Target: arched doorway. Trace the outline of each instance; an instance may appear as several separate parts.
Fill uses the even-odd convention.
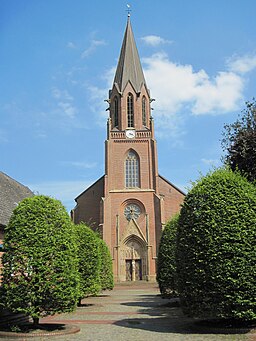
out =
[[[125,238],[122,243],[120,251],[120,281],[130,281],[145,280],[147,277],[147,252],[146,243],[139,237],[133,234]]]

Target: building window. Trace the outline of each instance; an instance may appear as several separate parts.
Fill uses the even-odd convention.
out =
[[[129,152],[126,159],[125,166],[125,184],[126,188],[133,188],[138,187],[140,186],[139,175],[139,159],[137,155],[134,151],[129,151]]]
[[[118,116],[119,113],[118,112],[118,99],[116,96],[114,99],[114,127],[118,127],[119,123],[118,118],[119,114]]]
[[[142,123],[145,127],[146,125],[146,98],[147,97],[143,96],[142,101]]]
[[[134,127],[134,104],[133,95],[130,93],[129,92],[127,99],[127,113],[128,127]]]

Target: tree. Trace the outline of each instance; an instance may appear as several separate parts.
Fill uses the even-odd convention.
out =
[[[177,214],[167,223],[163,231],[160,242],[157,261],[157,280],[161,294],[164,296],[177,296],[176,269],[176,257],[175,259],[176,251],[176,240],[178,221],[179,215]]]
[[[79,277],[77,269],[77,250],[71,221],[63,205],[58,201],[49,197],[40,195],[25,199],[16,207],[5,230],[3,265],[3,295],[1,298],[6,308],[14,312],[21,312],[33,318],[35,324],[39,324],[39,318],[61,312],[68,312],[75,309],[77,301],[79,289]]]
[[[236,121],[234,123],[225,125],[223,133],[222,146],[223,150],[227,152],[225,159],[226,162],[231,168],[234,171],[238,169],[243,175],[247,177],[249,181],[256,181],[256,103],[254,98],[251,102],[246,102],[246,107],[242,113],[242,116]]]
[[[114,286],[113,274],[112,263],[112,258],[109,250],[108,247],[105,242],[100,238],[98,238],[98,240],[100,251],[100,260],[101,258],[100,265],[100,278],[101,286],[102,290],[112,290]]]
[[[74,226],[76,233],[78,249],[79,275],[80,273],[80,291],[79,304],[81,304],[81,300],[85,297],[91,295],[95,295],[99,293],[101,289],[100,272],[101,259],[100,248],[97,235],[88,227],[83,223]]]
[[[196,317],[225,318],[236,319],[249,321],[256,318],[256,284],[255,280],[256,246],[256,188],[237,172],[233,172],[227,169],[220,169],[198,180],[187,195],[180,213],[179,223],[177,235],[177,254],[176,258],[177,264],[178,288],[183,309],[186,314]]]

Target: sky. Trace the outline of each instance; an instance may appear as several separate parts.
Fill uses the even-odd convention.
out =
[[[104,174],[104,142],[106,138],[107,104],[108,92],[111,88],[127,21],[127,2],[119,0],[100,1],[74,0],[0,0],[0,170],[28,187],[37,194],[44,194],[61,200],[69,212],[75,205],[74,199],[90,185]],[[222,165],[221,158],[224,154],[221,147],[221,141],[224,124],[234,122],[245,107],[245,101],[251,101],[256,95],[256,0],[135,0],[129,2],[131,10],[131,22],[148,87],[154,100],[152,114],[154,118],[158,152],[159,173],[185,192],[200,175]]]

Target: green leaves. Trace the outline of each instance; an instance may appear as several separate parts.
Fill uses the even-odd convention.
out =
[[[72,311],[76,305],[78,295],[79,279],[77,268],[77,248],[70,219],[65,209],[59,201],[45,196],[34,196],[34,197],[23,200],[14,211],[9,223],[5,231],[4,247],[5,251],[3,258],[3,288],[4,294],[2,299],[6,307],[14,311],[22,312],[34,318],[37,318],[58,312]]]
[[[177,245],[176,259],[177,263],[178,288],[184,308],[184,312],[192,316],[237,318],[252,319],[256,317],[255,309],[256,285],[255,279],[256,249],[256,188],[240,175],[227,169],[218,169],[198,181],[187,195],[178,220]]]
[[[251,102],[246,102],[246,109],[242,113],[241,117],[236,121],[232,124],[224,126],[223,136],[222,143],[223,150],[227,152],[225,159],[226,163],[230,166],[233,171],[238,170],[252,182],[256,180],[256,103],[254,98]]]
[[[160,291],[163,296],[173,296],[177,295],[177,289],[176,266],[176,261],[175,257],[176,249],[176,238],[178,222],[178,214],[172,218],[172,220],[167,223],[163,231],[159,247],[157,262],[157,279],[159,286]]]

